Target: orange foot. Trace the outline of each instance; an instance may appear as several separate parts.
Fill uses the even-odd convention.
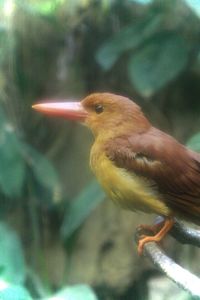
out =
[[[138,230],[141,231],[143,231],[152,232],[155,236],[157,232],[161,229],[165,222],[165,220],[162,221],[153,225],[142,224],[138,226]]]
[[[159,242],[169,231],[172,227],[174,223],[174,219],[170,218],[167,218],[164,222],[163,220],[164,225],[163,226],[158,233],[153,236],[145,236],[145,235],[139,240],[138,245],[138,252],[140,256],[142,254],[145,243],[150,242]],[[155,226],[147,226],[143,225],[140,227],[144,228],[151,229],[153,230],[150,230],[154,232],[157,227],[157,223]]]

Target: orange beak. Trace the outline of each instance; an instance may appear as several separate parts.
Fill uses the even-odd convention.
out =
[[[54,116],[57,116],[65,118],[71,120],[78,120],[76,121],[84,122],[88,114],[87,112],[82,105],[81,102],[52,102],[48,103],[41,103],[33,105],[32,108],[42,113]]]

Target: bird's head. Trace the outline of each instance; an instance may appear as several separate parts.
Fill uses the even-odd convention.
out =
[[[75,120],[79,121],[89,127],[92,131],[95,136],[101,134],[108,135],[112,130],[112,136],[114,132],[119,134],[120,130],[129,129],[129,127],[132,131],[139,132],[143,131],[149,128],[150,124],[146,118],[143,114],[139,106],[128,98],[122,96],[109,93],[95,93],[90,95],[85,98],[80,102],[54,102],[37,104],[33,105],[33,108],[39,111],[50,115],[59,116],[63,117],[70,120]]]

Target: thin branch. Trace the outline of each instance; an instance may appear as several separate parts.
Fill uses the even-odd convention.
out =
[[[196,297],[196,299],[200,299],[200,280],[199,278],[183,268],[177,264],[170,258],[158,247],[156,243],[147,243],[144,247],[145,254],[149,257],[156,266],[172,280],[183,289],[187,291],[194,297]]]
[[[170,232],[171,235],[182,244],[190,244],[195,246],[200,247],[200,230],[194,229],[188,226],[177,220],[176,221],[173,227]]]
[[[195,299],[200,299],[200,279],[196,276],[183,268],[177,264],[161,250],[157,243],[153,242],[148,242],[144,246],[143,254],[147,256],[159,270],[165,274],[169,278],[173,281],[180,287],[191,294]],[[200,247],[200,231],[196,230],[184,225],[180,222],[176,220],[176,222],[173,228],[170,233],[175,238],[182,243],[188,243]],[[140,239],[141,235],[145,233],[140,230],[136,232],[136,242]]]

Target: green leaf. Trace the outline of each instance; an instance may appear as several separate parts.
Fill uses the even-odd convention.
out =
[[[13,52],[15,48],[15,36],[10,34],[10,29],[8,23],[9,22],[2,21],[2,23],[0,18],[0,67],[5,67],[6,63],[10,59],[11,55],[14,55]]]
[[[47,299],[50,300],[97,300],[97,298],[93,290],[87,285],[76,285],[74,286],[73,286],[65,288],[53,296]]]
[[[112,38],[105,43],[97,52],[96,57],[97,62],[101,65],[104,70],[110,70],[114,63],[118,60],[122,53],[128,50],[133,50],[137,47],[158,30],[162,19],[162,15],[155,15],[153,14],[142,20],[136,24],[127,27],[123,29],[117,34]]]
[[[132,54],[128,67],[129,77],[135,87],[142,95],[147,97],[150,96],[166,85],[169,82],[173,79],[177,77],[180,72],[185,68],[188,61],[188,55],[189,49],[188,45],[184,39],[180,36],[175,34],[164,34],[153,38],[144,44],[136,53]]]
[[[149,4],[154,0],[128,0],[131,2],[135,2],[143,5]]]
[[[23,286],[17,285],[12,285],[4,281],[0,280],[0,300],[32,300],[32,299],[29,293]]]
[[[23,9],[32,14],[38,14],[42,16],[48,16],[54,14],[57,9],[59,6],[59,5],[63,3],[63,0],[52,0],[34,1],[30,1],[28,2],[24,0],[17,0],[17,1],[21,7]]]
[[[70,237],[74,232],[83,222],[88,216],[91,212],[105,197],[105,195],[98,183],[96,181],[92,181],[89,186],[88,186],[79,194],[77,198],[71,201],[71,204],[64,219],[61,229],[61,235],[66,239]]]
[[[6,280],[15,284],[23,284],[25,279],[25,265],[23,252],[21,244],[19,239],[15,232],[5,224],[4,223],[0,223],[0,278],[2,278]]]
[[[197,16],[200,17],[200,1],[194,0],[185,0],[186,3]]]
[[[25,163],[21,153],[22,151],[22,145],[15,133],[14,129],[11,124],[7,122],[4,112],[0,109],[0,167],[1,165],[0,172],[0,187],[5,195],[12,197],[15,196],[20,196],[22,192],[23,185],[25,177]]]
[[[190,148],[195,151],[200,152],[200,133],[198,133],[194,135],[188,140],[186,145]]]
[[[54,202],[59,202],[61,198],[61,186],[59,180],[58,175],[55,169],[49,160],[35,149],[31,146],[26,144],[24,146],[26,160],[36,180],[41,187],[41,189],[45,190],[50,196]]]

